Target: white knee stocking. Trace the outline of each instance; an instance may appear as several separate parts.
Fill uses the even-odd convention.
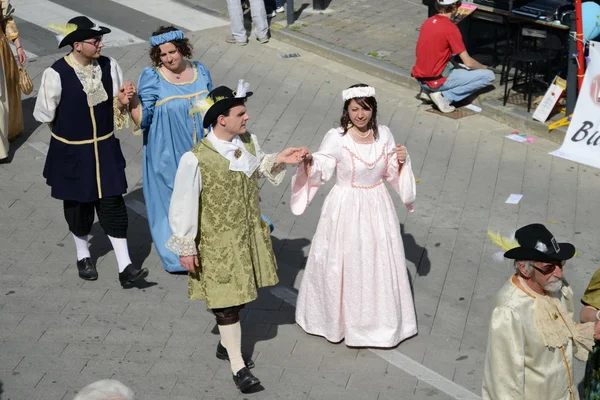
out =
[[[123,272],[128,265],[132,264],[130,257],[127,243],[127,239],[123,238],[116,238],[108,236],[114,249],[115,253],[117,259],[119,272]]]
[[[242,356],[241,349],[241,325],[239,321],[237,323],[230,325],[218,325],[219,330],[221,337],[221,342],[227,351],[230,361],[232,373],[235,374],[240,370],[246,366]]]
[[[73,237],[75,242],[77,253],[77,260],[79,261],[85,258],[89,258],[90,257],[90,253],[88,245],[88,235],[82,236],[77,236],[74,234],[72,234]]]

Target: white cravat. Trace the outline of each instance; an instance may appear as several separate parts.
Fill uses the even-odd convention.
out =
[[[237,135],[231,142],[218,139],[211,130],[206,137],[212,144],[220,155],[227,159],[230,163],[229,170],[242,172],[249,177],[259,168],[260,164],[259,159],[246,150],[245,146],[241,139]],[[236,151],[239,156],[236,159]]]

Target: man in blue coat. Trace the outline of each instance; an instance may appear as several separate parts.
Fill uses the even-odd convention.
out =
[[[96,25],[86,17],[80,16],[70,20],[64,29],[64,35],[59,36],[59,48],[70,46],[72,51],[45,70],[35,106],[34,115],[36,121],[50,124],[51,138],[43,175],[51,189],[51,196],[63,201],[65,218],[73,235],[77,250],[77,265],[80,278],[87,280],[95,280],[99,277],[96,268],[91,259],[88,244],[88,237],[94,221],[94,212],[98,213],[98,219],[114,248],[119,268],[119,281],[124,288],[148,276],[148,270],[132,264],[126,240],[128,221],[123,195],[127,190],[125,171],[125,162],[118,139],[114,135],[115,126],[119,129],[123,126],[129,102],[135,92],[135,86],[130,82],[123,83],[123,74],[117,62],[112,58],[101,56],[103,34],[109,33],[110,29]]]

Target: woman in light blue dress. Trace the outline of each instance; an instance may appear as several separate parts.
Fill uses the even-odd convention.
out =
[[[165,270],[169,272],[186,271],[179,263],[179,257],[164,246],[172,234],[168,221],[168,215],[176,171],[182,155],[193,147],[205,134],[200,113],[189,114],[194,103],[207,95],[214,88],[208,69],[197,61],[190,61],[192,47],[183,32],[173,27],[160,27],[150,38],[152,66],[145,68],[139,79],[137,104],[132,104],[131,113],[133,120],[143,131],[143,190],[152,238]]]

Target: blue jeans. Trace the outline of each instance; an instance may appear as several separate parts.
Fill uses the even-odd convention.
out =
[[[467,97],[481,89],[492,84],[495,78],[493,71],[485,69],[472,70],[460,69],[453,69],[444,84],[435,90],[433,90],[425,84],[422,84],[423,88],[429,91],[440,91],[449,103],[457,102]]]

